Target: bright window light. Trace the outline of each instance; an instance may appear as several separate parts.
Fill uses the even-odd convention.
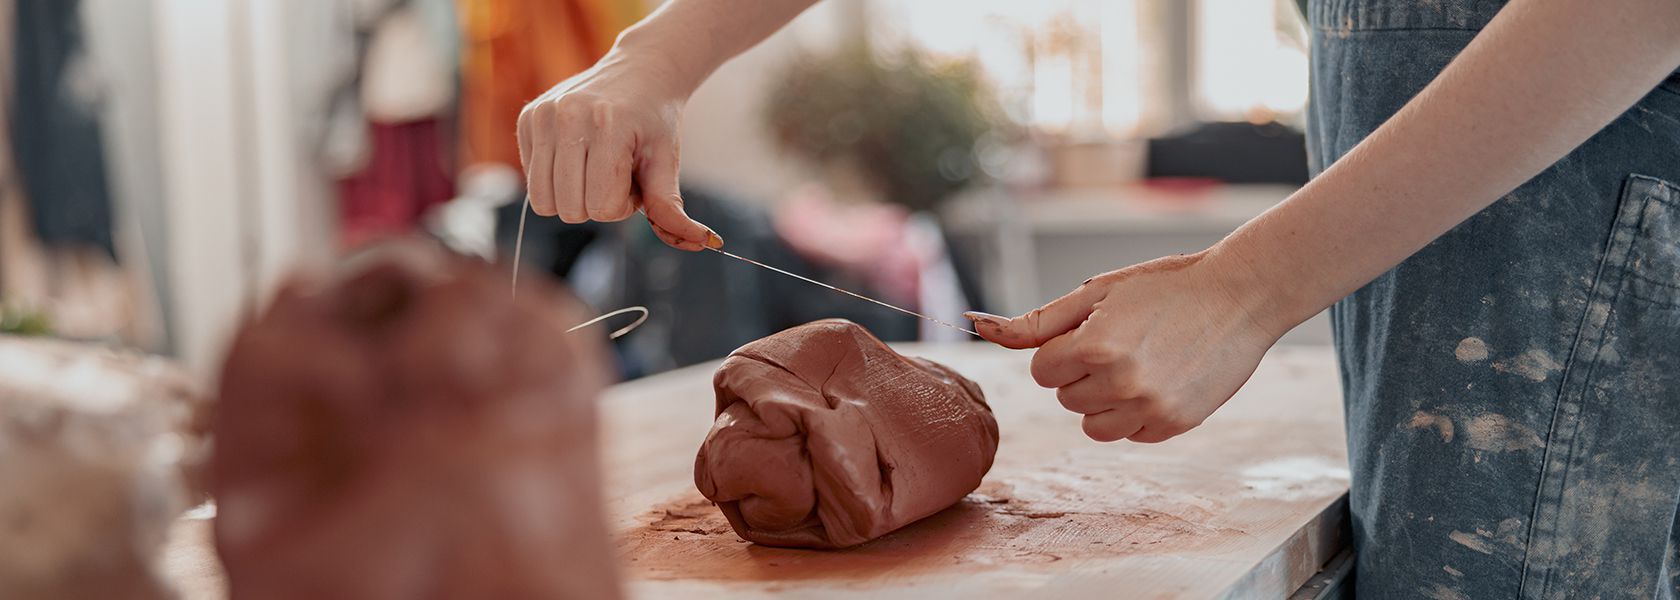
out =
[[[1298,10],[1292,0],[1197,0],[1194,19],[1196,24],[1194,91],[1198,110],[1204,117],[1268,121],[1281,115],[1296,115],[1304,109],[1308,94],[1308,65],[1304,42],[1305,36]]]
[[[1007,107],[1018,118],[1038,129],[1078,137],[1107,137],[1134,133],[1142,111],[1145,84],[1137,35],[1139,16],[1137,0],[914,0],[875,0],[870,4],[872,32],[876,39],[889,42],[910,41],[938,54],[975,57],[994,80]]]
[[[1167,87],[1174,79],[1189,87],[1190,111],[1199,120],[1293,120],[1303,110],[1307,97],[1307,64],[1304,29],[1293,0],[868,0],[872,38],[886,43],[912,42],[936,54],[975,57],[990,74],[1011,114],[1036,129],[1077,140],[1135,136],[1162,130],[1169,113]],[[1169,42],[1192,36],[1189,78],[1165,74]],[[1161,31],[1161,18],[1179,2],[1191,2],[1191,31]]]

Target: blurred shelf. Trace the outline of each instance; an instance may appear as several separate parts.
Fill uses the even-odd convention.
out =
[[[1176,190],[1139,186],[1025,192],[1015,195],[1029,229],[1036,235],[1081,234],[1113,235],[1134,233],[1156,235],[1181,234],[1199,234],[1218,231],[1227,233],[1285,199],[1298,188],[1287,185],[1226,185],[1195,190]]]
[[[988,307],[1005,314],[1019,314],[1061,296],[1092,275],[1172,254],[1198,252],[1218,242],[1232,231],[1288,197],[1297,187],[1284,185],[1226,185],[1192,189],[1167,189],[1140,186],[1024,191],[997,188],[974,191],[964,202],[955,203],[946,221],[960,237],[983,240],[980,263],[986,285]],[[1329,344],[1328,318],[1320,314],[1284,337],[1283,344]]]

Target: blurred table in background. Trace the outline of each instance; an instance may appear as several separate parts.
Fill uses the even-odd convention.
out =
[[[1066,293],[1094,274],[1172,254],[1198,252],[1219,241],[1236,228],[1286,198],[1298,188],[1284,185],[1218,185],[1183,189],[1169,189],[1141,186],[1021,191],[994,188],[976,191],[951,204],[948,220],[953,240],[973,248],[992,312],[1014,315],[1033,309]],[[1327,314],[1321,313],[1284,336],[1282,344],[1326,345],[1331,341]]]

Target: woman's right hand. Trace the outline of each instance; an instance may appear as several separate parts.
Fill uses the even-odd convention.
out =
[[[517,134],[532,208],[538,215],[555,216],[568,223],[623,220],[641,208],[657,236],[671,247],[694,251],[707,247],[721,247],[724,241],[714,232],[686,215],[678,188],[679,128],[682,108],[691,90],[682,89],[677,72],[647,54],[637,55],[616,49],[591,68],[559,84],[525,106],[518,120]]]

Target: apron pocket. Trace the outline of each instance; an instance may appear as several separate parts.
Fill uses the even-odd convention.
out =
[[[1680,238],[1680,187],[1654,178],[1633,174],[1626,179],[1574,350],[1566,368],[1545,459],[1525,569],[1524,598],[1596,597],[1613,584],[1616,590],[1647,596],[1672,583],[1659,575],[1676,553],[1672,541],[1680,497],[1680,405],[1680,343]]]
[[[1654,308],[1680,309],[1680,187],[1664,181],[1640,175],[1632,175],[1625,184],[1619,210],[1616,236],[1628,233],[1627,253],[1622,262],[1624,292],[1635,302]],[[1606,261],[1615,260],[1614,256],[1606,256]],[[1602,276],[1614,276],[1606,271]]]

